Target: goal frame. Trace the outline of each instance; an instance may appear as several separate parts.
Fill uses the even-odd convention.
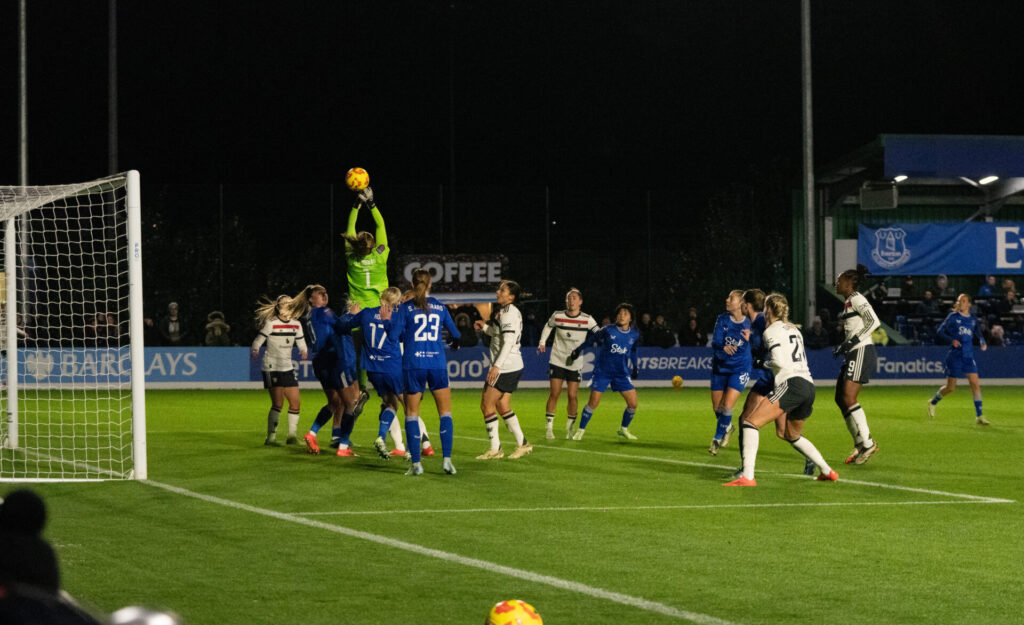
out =
[[[127,479],[146,480],[148,475],[145,399],[144,332],[142,282],[141,201],[140,174],[136,169],[110,178],[124,177],[127,247],[119,252],[126,256],[128,266],[129,294],[129,331],[130,377],[132,416],[132,469]],[[6,374],[7,391],[6,438],[3,446],[14,451],[19,448],[18,413],[19,368],[16,314],[19,288],[17,237],[20,214],[6,219],[4,250],[4,269],[6,277],[6,301],[7,319],[5,336],[0,338],[4,343],[7,355],[7,369]],[[8,478],[0,476],[0,481],[79,481],[74,478]],[[108,179],[94,181],[101,184]]]

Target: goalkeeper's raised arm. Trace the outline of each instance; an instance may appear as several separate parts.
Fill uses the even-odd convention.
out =
[[[346,232],[342,235],[345,241],[348,283],[350,299],[364,307],[374,307],[378,305],[380,296],[388,286],[387,263],[390,252],[384,219],[375,203],[373,191],[369,186],[357,194],[358,200],[351,209]],[[368,209],[376,224],[375,235],[365,231],[356,233],[356,225],[361,207]]]

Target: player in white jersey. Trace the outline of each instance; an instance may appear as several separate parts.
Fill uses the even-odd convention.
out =
[[[841,412],[855,444],[854,451],[846,458],[845,463],[863,464],[878,451],[878,445],[871,437],[865,414],[857,399],[863,384],[868,383],[876,365],[875,348],[871,338],[872,332],[881,325],[879,318],[865,297],[858,292],[867,274],[867,268],[859,264],[857,269],[846,270],[837,277],[835,287],[838,294],[845,298],[843,311],[838,317],[844,323],[845,341],[834,349],[834,356],[843,356],[844,360],[836,384],[835,401]]]
[[[474,323],[476,330],[483,330],[486,336],[490,336],[490,351],[491,363],[482,393],[481,407],[490,444],[489,449],[476,458],[485,460],[505,457],[498,436],[498,414],[517,441],[517,447],[508,457],[512,459],[519,458],[531,452],[533,447],[525,438],[517,416],[511,407],[511,395],[517,388],[524,365],[520,348],[523,325],[522,315],[516,305],[521,291],[520,284],[510,280],[503,280],[497,289],[496,296],[499,307],[489,322],[479,320]]]
[[[264,301],[257,309],[255,317],[260,329],[251,346],[252,357],[257,357],[261,346],[267,343],[262,364],[263,385],[269,392],[272,404],[267,419],[267,436],[265,444],[272,445],[276,443],[276,431],[284,399],[289,402],[287,444],[297,443],[297,427],[300,411],[300,395],[292,359],[293,347],[297,346],[303,359],[307,359],[308,353],[301,325],[298,321],[290,318],[292,299],[289,295],[280,295],[273,301]]]
[[[578,392],[583,365],[582,359],[571,359],[572,352],[586,341],[589,331],[597,327],[596,321],[589,315],[581,311],[582,297],[579,289],[571,288],[566,295],[566,309],[554,312],[543,328],[539,343],[538,353],[545,353],[548,336],[554,335],[549,364],[549,395],[546,406],[546,438],[554,439],[553,423],[558,400],[561,393],[564,381],[567,387],[567,408],[566,439],[571,438],[577,417],[578,401]]]
[[[815,463],[820,469],[819,481],[834,481],[839,478],[811,442],[802,436],[804,422],[812,413],[815,389],[808,366],[801,333],[796,327],[788,323],[789,306],[785,296],[774,292],[766,298],[764,312],[767,327],[761,337],[768,352],[768,361],[754,363],[761,366],[769,365],[774,374],[774,389],[765,401],[761,401],[740,424],[740,445],[743,464],[742,475],[724,486],[756,486],[754,471],[759,442],[759,428],[775,420],[777,436],[788,442],[807,459]]]

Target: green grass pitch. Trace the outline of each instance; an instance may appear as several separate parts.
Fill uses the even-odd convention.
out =
[[[967,388],[945,399],[930,420],[924,406],[935,387],[866,387],[860,397],[881,451],[862,467],[842,464],[852,445],[828,387],[820,387],[815,411],[804,431],[841,475],[838,483],[820,483],[798,476],[804,460],[768,428],[762,430],[756,489],[722,488],[739,460],[735,441],[715,458],[706,452],[714,426],[707,389],[639,389],[640,408],[631,429],[641,440],[621,443],[616,434],[624,402],[608,392],[581,442],[564,440],[564,396],[556,422],[557,440],[543,439],[545,390],[521,390],[512,402],[536,450],[522,460],[476,461],[486,446],[477,390],[454,392],[456,476],[442,474],[440,454],[424,460],[425,476],[405,477],[406,462],[377,460],[371,445],[377,430],[375,398],[357,424],[353,439],[360,457],[308,456],[302,447],[263,446],[267,398],[263,391],[150,391],[147,395],[149,482],[37,483],[51,510],[46,535],[59,552],[64,588],[98,613],[138,604],[175,610],[190,624],[480,624],[493,602],[522,598],[536,606],[548,625],[563,623],[822,623],[1021,623],[1020,564],[1024,551],[1023,388],[985,387],[985,412],[992,426],[976,426]],[[302,432],[322,404],[321,392],[303,391]],[[424,415],[437,446],[437,416],[427,398]],[[1,484],[0,494],[20,485]]]

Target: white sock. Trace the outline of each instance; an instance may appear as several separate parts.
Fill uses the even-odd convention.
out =
[[[422,417],[416,416],[419,422],[421,435],[422,448],[426,449],[431,447],[425,424]]]
[[[269,436],[275,434],[278,424],[279,420],[280,410],[272,408],[268,413],[267,422],[267,435]]]
[[[856,404],[850,412],[849,415],[856,425],[857,430],[861,441],[860,446],[865,449],[872,447],[875,443],[871,438],[865,414],[859,404]]]
[[[862,439],[859,433],[856,422],[853,419],[849,413],[843,417],[849,432],[855,443],[855,446],[859,448],[862,447]]]
[[[288,417],[288,436],[297,436],[297,428],[300,417],[300,413],[297,411],[293,411],[289,410]]]
[[[508,430],[512,433],[518,446],[522,446],[525,442],[525,438],[519,423],[517,415],[513,412],[511,412],[507,415],[502,415],[502,417]]]
[[[489,439],[491,451],[497,451],[500,447],[500,441],[498,435],[499,426],[497,414],[489,417],[485,417],[485,425]]]
[[[815,463],[823,474],[828,475],[832,470],[818,450],[808,439],[802,437],[790,443],[794,448],[808,459]]]
[[[550,429],[553,427],[554,415],[553,413],[546,413],[545,417],[546,421],[547,428]]]
[[[400,451],[405,451],[402,435],[402,429],[396,416],[392,421],[389,427],[389,433],[394,443],[396,449]]]
[[[759,431],[755,428],[740,424],[745,429],[743,435],[742,448],[743,446],[743,477],[753,481],[754,478],[755,464],[759,443]]]
[[[571,430],[575,424],[577,419],[577,415],[573,414],[569,414],[571,415],[567,415],[566,430]]]

